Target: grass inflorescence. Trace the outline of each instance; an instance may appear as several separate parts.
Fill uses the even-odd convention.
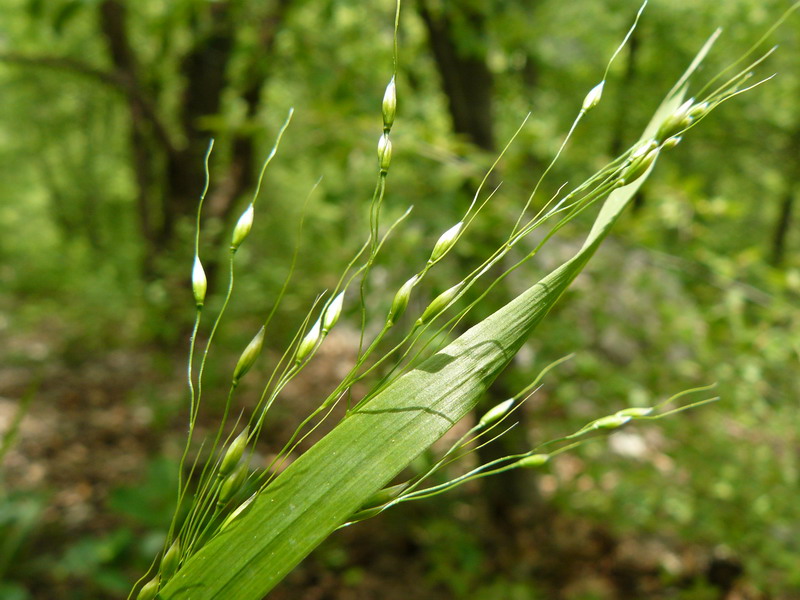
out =
[[[747,62],[760,43],[732,66],[730,75],[721,83],[716,77],[691,98],[671,106],[656,116],[640,140],[575,187],[561,186],[553,197],[540,202],[539,188],[567,147],[580,122],[602,99],[609,67],[629,38],[644,9],[643,4],[631,29],[608,62],[602,80],[588,91],[564,140],[532,189],[504,240],[468,273],[450,282],[448,289],[426,300],[422,284],[430,271],[445,262],[497,191],[487,189],[491,174],[525,125],[526,118],[490,167],[460,219],[438,236],[426,261],[400,277],[406,281],[385,302],[385,313],[371,314],[371,275],[389,237],[400,234],[411,208],[386,227],[382,222],[382,208],[387,195],[393,153],[391,133],[398,120],[398,62],[397,39],[400,6],[397,2],[393,67],[381,104],[382,128],[378,135],[375,190],[368,204],[368,229],[363,243],[342,271],[333,289],[318,291],[263,387],[258,401],[248,415],[241,413],[232,427],[228,424],[239,385],[259,360],[273,319],[293,275],[297,252],[292,257],[289,272],[274,305],[242,352],[233,370],[222,418],[213,440],[205,441],[184,478],[203,397],[203,379],[212,346],[234,291],[236,254],[257,222],[256,205],[268,165],[274,158],[293,115],[290,111],[263,166],[254,195],[231,232],[228,266],[228,283],[221,306],[212,319],[204,348],[198,348],[198,333],[204,325],[207,282],[200,253],[201,213],[209,184],[208,161],[214,142],[207,149],[205,186],[198,205],[197,228],[191,279],[196,315],[191,337],[187,370],[189,393],[189,434],[181,460],[179,507],[188,504],[188,514],[175,513],[161,556],[137,594],[143,600],[154,598],[211,540],[228,534],[268,489],[304,439],[334,414],[334,408],[343,403],[342,422],[364,414],[373,400],[439,352],[454,331],[495,286],[537,254],[548,241],[575,218],[594,206],[615,201],[615,193],[646,178],[663,151],[676,147],[684,135],[724,102],[770,78],[753,81],[753,72],[773,50]],[[376,515],[398,504],[430,497],[474,480],[514,469],[541,468],[562,453],[639,421],[655,420],[716,400],[708,397],[670,409],[666,408],[686,395],[708,392],[708,387],[687,390],[651,407],[631,407],[593,420],[575,432],[539,444],[525,452],[493,459],[443,483],[429,484],[431,476],[496,439],[512,428],[515,413],[537,389],[543,377],[562,360],[548,366],[517,394],[478,417],[474,425],[427,469],[398,484],[382,485],[332,528],[342,527]],[[343,315],[358,315],[360,338],[356,358],[343,378],[298,425],[268,465],[253,465],[253,453],[266,425],[268,413],[288,384],[304,371]],[[681,97],[691,74],[719,35],[716,31],[667,98]],[[523,250],[522,257],[509,266],[496,270],[512,249]],[[594,228],[609,228],[617,216],[613,213],[608,224],[599,217]],[[532,231],[548,227],[537,243],[530,242]],[[590,236],[585,249],[600,242],[604,233]],[[366,383],[366,393],[354,395],[355,384]],[[417,314],[407,314],[417,304],[426,307]],[[165,597],[185,597],[175,590]],[[577,266],[576,275],[590,255]]]

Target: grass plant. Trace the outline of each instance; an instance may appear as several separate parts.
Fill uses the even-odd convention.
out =
[[[394,64],[381,106],[383,129],[379,132],[376,185],[368,207],[369,225],[363,244],[342,271],[333,289],[321,290],[310,304],[292,339],[265,382],[255,408],[230,427],[238,386],[258,360],[272,321],[292,277],[297,250],[281,293],[233,369],[225,409],[217,433],[188,465],[198,416],[202,407],[204,372],[234,289],[237,252],[258,220],[256,206],[262,183],[292,118],[290,111],[263,166],[255,193],[231,233],[227,287],[220,310],[212,317],[204,348],[198,348],[198,333],[204,325],[207,283],[200,254],[200,218],[205,192],[199,202],[192,283],[196,312],[188,359],[189,433],[181,463],[179,506],[189,505],[186,516],[177,510],[160,557],[130,596],[142,599],[257,599],[263,597],[326,537],[341,527],[375,516],[396,505],[442,493],[472,480],[518,468],[538,468],[567,450],[637,421],[658,419],[714,400],[707,386],[682,392],[655,406],[629,408],[593,420],[575,432],[479,466],[444,483],[428,484],[433,473],[498,438],[513,425],[514,413],[537,388],[543,376],[561,361],[549,365],[520,392],[487,412],[426,471],[395,481],[411,462],[470,412],[598,249],[662,155],[721,104],[770,78],[754,80],[752,72],[771,53],[756,54],[763,38],[743,58],[687,99],[689,81],[721,32],[712,35],[665,98],[636,143],[577,186],[562,185],[555,196],[542,202],[540,186],[563,152],[579,123],[601,100],[609,68],[633,30],[614,53],[600,82],[587,93],[572,125],[554,157],[533,186],[505,240],[477,266],[435,297],[423,286],[427,274],[447,259],[493,196],[488,182],[505,149],[485,176],[459,221],[440,234],[426,262],[415,267],[391,299],[383,298],[385,313],[375,314],[371,274],[384,257],[386,240],[400,234],[411,209],[386,227],[381,219],[392,166],[392,130],[397,121],[398,1],[395,18]],[[269,465],[254,465],[254,448],[267,425],[267,416],[287,385],[304,371],[343,315],[361,323],[358,353],[348,373],[298,426]],[[539,253],[549,240],[578,216],[599,205],[599,211],[581,248],[569,259],[490,316],[461,332],[466,317],[497,285]],[[339,404],[345,405],[344,416],[324,438],[295,460],[290,460],[301,442],[332,415]],[[425,309],[410,316],[411,297],[429,298]],[[509,267],[503,266],[513,248],[523,256]],[[367,384],[367,392],[359,396],[353,390],[357,383]],[[531,233],[542,228],[546,231],[533,243]]]

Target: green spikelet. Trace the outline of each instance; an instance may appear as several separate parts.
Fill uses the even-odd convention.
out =
[[[254,205],[251,203],[239,218],[232,234],[231,249],[236,251],[248,235],[252,227],[254,216]]]
[[[156,597],[159,587],[159,577],[155,577],[143,586],[137,596],[137,600],[152,600]]]
[[[632,418],[639,418],[648,416],[652,414],[654,408],[646,407],[633,407],[618,411],[618,412],[615,414],[621,418],[627,417]]]
[[[605,81],[602,81],[594,87],[590,91],[586,96],[583,102],[582,107],[582,111],[585,112],[593,108],[600,102],[602,95]]]
[[[430,264],[437,261],[452,248],[457,240],[463,226],[463,220],[449,229],[440,236],[436,243],[429,259]]]
[[[305,336],[298,346],[295,361],[300,363],[307,359],[312,352],[316,347],[321,337],[322,326],[320,320],[318,319]]]
[[[411,292],[419,279],[419,275],[415,275],[404,283],[395,295],[389,313],[387,320],[389,325],[394,325],[403,314],[407,308],[410,298]]]
[[[392,144],[387,133],[385,133],[379,138],[378,151],[379,164],[381,173],[386,173],[391,162],[392,154]]]
[[[511,410],[515,403],[515,399],[509,399],[495,406],[484,414],[479,421],[478,426],[480,428],[484,428],[489,426],[500,420],[502,418]]]
[[[620,427],[627,423],[631,420],[631,416],[618,414],[617,414],[604,417],[595,421],[591,425],[591,429],[615,429]]]
[[[457,295],[463,287],[464,283],[460,282],[439,295],[430,303],[418,320],[418,324],[421,325],[430,321],[444,310]]]
[[[160,569],[160,576],[164,581],[168,581],[177,571],[179,565],[181,553],[180,541],[176,539],[164,555],[161,562]]]
[[[236,471],[235,471],[225,479],[220,489],[218,504],[224,504],[236,494],[242,486],[247,478],[248,472],[247,464],[241,464]]]
[[[546,454],[534,454],[523,458],[516,462],[516,466],[524,468],[537,468],[547,463],[550,459],[550,455]]]
[[[242,353],[234,370],[233,377],[233,381],[234,385],[238,383],[243,376],[248,372],[255,362],[259,355],[263,347],[265,332],[263,325],[261,328]]]
[[[236,467],[241,459],[248,442],[249,429],[247,426],[231,443],[226,452],[220,464],[219,471],[219,475],[222,477],[229,475]]]
[[[386,88],[382,103],[382,113],[384,129],[387,133],[390,130],[394,122],[396,111],[396,103],[397,105],[395,79],[393,76]]]
[[[198,308],[203,306],[207,290],[207,280],[205,272],[199,257],[196,256],[194,262],[192,273],[192,285],[193,293],[196,305]]]

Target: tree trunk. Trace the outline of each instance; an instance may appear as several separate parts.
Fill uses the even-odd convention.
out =
[[[154,112],[145,108],[142,98],[148,95],[139,81],[138,64],[128,38],[127,11],[125,5],[115,0],[104,0],[99,7],[99,24],[105,40],[116,78],[123,83],[130,116],[130,141],[132,168],[136,185],[136,202],[139,227],[144,244],[143,263],[142,267],[144,276],[148,280],[155,278],[159,238],[154,196],[156,185],[152,160],[154,149],[150,139],[154,137],[154,129],[159,130],[163,145],[171,150],[172,146],[165,128],[157,123]]]
[[[774,228],[770,261],[775,266],[780,266],[784,263],[788,236],[792,219],[793,207],[796,195],[795,190],[795,186],[790,183],[786,192],[781,202],[777,219]]]
[[[773,230],[770,260],[774,266],[780,266],[784,262],[793,213],[795,199],[797,195],[797,187],[795,183],[800,173],[800,127],[798,127],[789,138],[784,156],[794,157],[787,174],[787,187],[781,202],[777,218]]]
[[[117,80],[122,81],[131,118],[130,142],[132,165],[137,191],[137,210],[144,247],[143,271],[146,280],[163,279],[165,266],[159,264],[159,257],[190,247],[178,234],[184,229],[179,224],[193,219],[204,183],[204,157],[212,132],[204,123],[205,118],[221,113],[223,95],[231,89],[229,66],[237,45],[237,32],[244,18],[241,3],[230,1],[212,3],[202,10],[211,11],[203,21],[211,24],[205,32],[196,31],[193,43],[181,62],[179,75],[185,84],[177,111],[176,135],[172,136],[158,118],[155,108],[158,94],[153,85],[148,86],[140,74],[140,66],[129,39],[126,5],[119,0],[103,0],[99,9],[100,25]],[[206,215],[230,223],[237,200],[253,183],[255,153],[251,133],[225,132],[231,145],[230,162],[223,167],[209,190]],[[259,109],[262,90],[267,81],[276,35],[283,24],[291,0],[277,0],[262,10],[258,23],[259,52],[254,52],[238,91],[246,106],[247,119],[254,119]],[[205,264],[209,281],[213,283],[218,264],[210,256]]]
[[[454,132],[465,137],[479,148],[489,151],[495,150],[492,113],[492,98],[493,78],[486,61],[487,51],[485,15],[466,8],[456,8],[450,5],[435,14],[429,7],[427,0],[417,0],[418,11],[427,29],[429,42],[447,99]],[[471,39],[457,39],[455,25],[456,19],[463,28],[458,31]]]

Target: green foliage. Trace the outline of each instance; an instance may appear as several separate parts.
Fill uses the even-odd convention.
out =
[[[747,580],[779,598],[800,585],[793,525],[800,517],[792,499],[797,488],[795,416],[800,244],[794,211],[780,261],[775,256],[781,201],[798,195],[797,27],[785,27],[773,36],[782,48],[769,61],[779,77],[703,120],[702,135],[689,134],[678,151],[664,156],[634,210],[621,221],[624,236],[613,238],[522,352],[508,380],[522,388],[536,369],[573,351],[579,354],[545,384],[546,404],[532,403],[526,439],[534,445],[629,406],[648,406],[678,389],[717,380],[723,401],[710,410],[619,433],[609,447],[596,444],[577,449],[581,474],[571,478],[554,469],[558,485],[552,500],[562,511],[592,516],[621,534],[651,532],[690,544],[730,547],[743,562]],[[181,283],[191,263],[190,224],[182,223],[174,248],[158,257],[159,275],[144,277],[146,248],[139,226],[128,98],[118,89],[70,68],[1,60],[0,151],[0,336],[12,340],[43,337],[48,351],[10,342],[2,360],[9,367],[33,367],[62,359],[75,367],[116,347],[185,336],[190,289]],[[237,257],[242,278],[229,314],[237,327],[219,332],[219,365],[209,368],[208,390],[223,390],[236,359],[260,325],[249,316],[270,309],[289,269],[283,260],[301,241],[296,277],[283,302],[289,316],[276,321],[266,343],[265,360],[288,343],[316,293],[334,288],[336,268],[351,256],[367,223],[380,104],[391,59],[390,6],[370,7],[352,1],[292,2],[269,55],[259,43],[258,17],[271,3],[241,3],[226,91],[219,106],[199,121],[203,143],[191,148],[201,153],[209,136],[216,136],[215,181],[225,181],[237,134],[254,141],[253,156],[265,156],[289,106],[296,106],[293,129],[270,171],[253,230]],[[493,123],[498,141],[510,136],[527,110],[534,114],[496,173],[503,185],[452,254],[460,269],[491,249],[516,216],[520,202],[556,151],[575,112],[632,18],[629,2],[537,2],[469,3],[484,21],[482,30],[455,11],[457,46],[474,55],[486,54],[494,79]],[[461,219],[468,189],[495,157],[452,134],[447,102],[422,22],[412,9],[402,14],[402,58],[397,76],[399,95],[389,190],[396,202],[384,205],[384,223],[399,218],[412,198],[422,198],[400,236],[391,239],[371,291],[385,300],[412,275],[407,265],[423,263],[439,235]],[[624,51],[611,70],[602,102],[588,115],[541,191],[546,198],[565,180],[575,181],[632,142],[665,86],[689,61],[701,37],[718,25],[727,27],[704,71],[714,73],[772,23],[785,4],[747,0],[685,3],[652,0],[635,35],[636,52]],[[215,30],[209,3],[143,1],[130,5],[129,27],[144,86],[171,132],[181,132],[180,103],[187,82],[180,69],[192,46]],[[3,3],[0,52],[81,60],[105,72],[114,71],[97,19],[100,2],[8,0]],[[174,485],[152,474],[154,483],[112,495],[112,511],[129,516],[160,541]],[[412,295],[407,314],[418,316],[429,298],[453,285],[452,268],[431,270],[423,294]],[[131,539],[114,533],[75,546],[100,579],[106,549]],[[530,285],[530,273],[515,273],[473,317],[478,320]],[[250,199],[242,193],[228,215],[213,215],[204,224],[211,254],[215,232],[227,231]],[[167,419],[182,407],[180,394],[169,388],[142,400]],[[551,248],[567,257],[584,222],[580,217]],[[261,71],[260,103],[250,115],[242,92]],[[209,281],[208,311],[219,309],[220,276]],[[477,597],[515,597],[489,582]],[[532,262],[544,273],[558,262],[543,255]],[[294,228],[303,209],[308,216],[302,235]],[[119,575],[100,588],[119,591]],[[8,514],[26,501],[15,494]],[[153,557],[160,543],[137,555]],[[0,594],[24,594],[19,586]]]
[[[0,530],[2,542],[0,546],[0,579],[5,580],[9,588],[21,588],[21,586],[12,586],[11,581],[12,577],[11,566],[19,562],[24,562],[20,559],[24,554],[26,542],[31,538],[36,530],[41,518],[45,503],[43,498],[38,494],[22,493],[3,493],[0,497]]]
[[[145,480],[135,485],[122,487],[115,490],[109,499],[109,506],[115,513],[131,519],[133,523],[139,523],[148,527],[155,528],[163,527],[174,511],[176,498],[171,493],[176,487],[176,464],[168,459],[160,457],[149,462]]]

